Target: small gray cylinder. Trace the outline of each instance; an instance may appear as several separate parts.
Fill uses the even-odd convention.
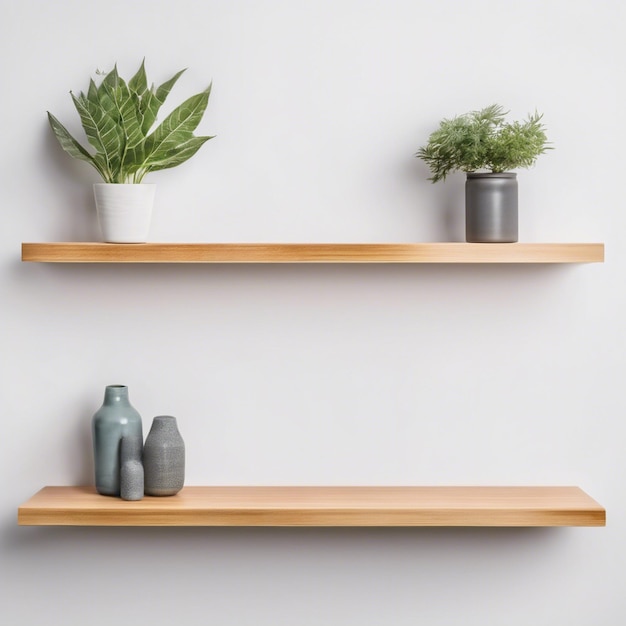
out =
[[[518,191],[517,174],[509,171],[504,173],[468,173],[465,187],[466,195],[466,241],[478,243],[510,243],[518,241]]]
[[[122,438],[120,455],[121,459],[120,476],[120,495],[122,499],[131,501],[136,500],[141,500],[144,495],[144,471],[142,461],[142,452],[143,442],[141,437],[133,436],[127,436]]]

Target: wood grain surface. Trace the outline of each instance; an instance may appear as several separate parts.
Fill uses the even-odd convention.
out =
[[[605,526],[605,510],[579,487],[277,487],[185,487],[176,497],[145,497],[140,501],[127,502],[118,498],[98,495],[93,487],[45,487],[18,509],[19,525],[122,526],[556,526]]]
[[[33,262],[76,263],[584,263],[604,261],[604,245],[600,243],[523,243],[501,244],[439,243],[346,243],[292,244],[234,243],[160,243],[128,244],[59,242],[55,243],[22,243],[22,260]]]

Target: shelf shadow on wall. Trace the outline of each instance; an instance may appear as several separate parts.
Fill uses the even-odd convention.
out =
[[[316,554],[322,551],[337,558],[356,559],[366,551],[391,553],[398,557],[408,552],[422,559],[433,558],[455,560],[459,554],[484,560],[490,558],[509,558],[514,554],[523,555],[527,550],[543,554],[574,538],[574,533],[588,532],[592,529],[544,527],[523,528],[515,527],[425,527],[403,528],[354,527],[336,528],[304,527],[167,527],[17,527],[14,520],[5,519],[0,535],[4,553],[35,555],[43,550],[50,558],[55,552],[60,560],[66,551],[78,547],[86,552],[115,550],[127,554],[149,552],[158,546],[167,546],[168,554],[192,554],[199,549],[208,550],[212,558],[227,557],[239,554],[273,559],[295,553]]]

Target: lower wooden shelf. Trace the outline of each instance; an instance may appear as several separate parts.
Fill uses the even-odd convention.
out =
[[[295,263],[450,263],[458,264],[471,263],[591,263],[604,261],[604,243],[521,243],[501,244],[436,242],[432,243],[200,243],[163,243],[123,244],[80,242],[22,243],[22,260],[30,262],[63,263]]]
[[[605,509],[578,487],[271,487],[186,487],[174,497],[146,497],[140,501],[130,502],[117,498],[98,495],[93,487],[49,487],[43,489],[18,508],[18,524],[26,526],[312,526],[325,527],[460,526],[523,527],[568,526],[605,526]]]

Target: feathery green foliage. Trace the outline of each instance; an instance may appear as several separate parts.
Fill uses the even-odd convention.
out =
[[[439,128],[431,134],[427,144],[419,149],[416,155],[427,163],[433,175],[429,180],[433,182],[444,180],[448,174],[454,171],[473,172],[484,168],[495,173],[521,168],[532,167],[539,155],[550,149],[542,122],[542,116],[535,112],[524,122],[505,123],[506,111],[499,105],[495,104],[478,111],[473,111],[441,122]]]
[[[193,132],[197,127],[207,107],[211,86],[204,91],[191,97],[171,112],[161,124],[151,132],[159,111],[174,85],[185,70],[180,71],[159,87],[148,86],[144,61],[138,71],[127,83],[118,75],[117,66],[105,75],[98,87],[92,79],[86,94],[82,92],[77,95],[70,93],[89,143],[96,153],[90,152],[75,139],[56,117],[48,112],[49,123],[63,149],[73,157],[90,163],[106,183],[140,183],[148,172],[176,167],[193,156],[211,136],[194,136]]]

